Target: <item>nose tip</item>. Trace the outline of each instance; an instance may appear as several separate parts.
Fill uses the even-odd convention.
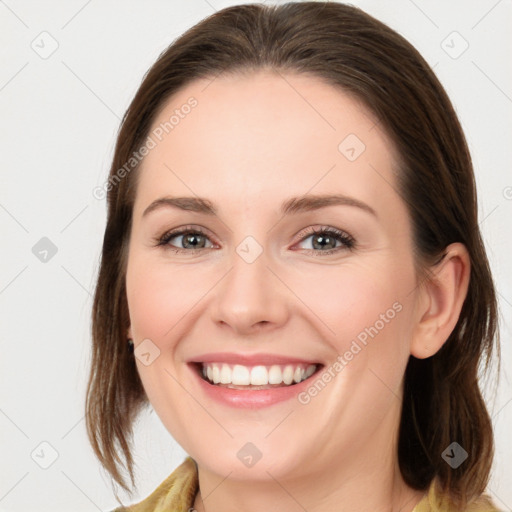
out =
[[[286,299],[282,285],[267,265],[267,260],[262,255],[250,264],[242,258],[237,255],[231,268],[220,284],[212,308],[212,319],[217,323],[230,327],[239,334],[246,334],[256,332],[264,328],[269,328],[281,325],[287,320],[287,311]]]

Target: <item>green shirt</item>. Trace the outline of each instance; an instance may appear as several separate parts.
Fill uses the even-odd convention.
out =
[[[198,475],[196,463],[189,455],[180,466],[145,499],[126,508],[122,507],[117,508],[111,512],[192,512],[196,494],[198,490]],[[434,481],[424,497],[415,507],[412,512],[450,512],[450,508],[445,504],[443,499],[435,493]],[[500,512],[487,495],[483,494],[465,510],[468,512]]]

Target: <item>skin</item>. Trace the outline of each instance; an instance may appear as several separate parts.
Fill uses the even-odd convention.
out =
[[[245,76],[225,76],[193,82],[168,101],[152,128],[165,121],[193,95],[199,104],[144,158],[135,201],[126,277],[131,326],[127,334],[137,346],[148,337],[161,353],[148,367],[137,360],[137,367],[150,403],[173,438],[198,462],[200,491],[193,508],[210,512],[250,511],[411,511],[425,493],[408,488],[399,472],[396,451],[404,372],[410,355],[421,358],[436,354],[453,330],[467,290],[470,260],[462,244],[451,244],[443,261],[432,269],[437,278],[420,285],[414,263],[410,215],[395,186],[394,148],[369,111],[345,94],[312,76],[261,71]],[[330,365],[350,348],[352,341],[398,301],[401,309],[306,406],[293,399],[260,409],[238,409],[213,401],[205,395],[184,361],[205,352],[268,353],[289,355]],[[283,216],[278,212],[282,202],[295,195],[344,193],[374,208],[376,216],[354,206],[339,205]],[[207,197],[218,209],[217,216],[163,207],[143,217],[142,212],[155,200],[166,195]],[[207,236],[203,250],[184,249],[182,236],[172,239],[172,245],[190,252],[177,254],[154,241],[171,229],[187,225],[203,228]],[[304,228],[335,227],[350,234],[357,242],[353,250],[336,241],[337,252],[327,255],[313,243],[319,239]],[[337,148],[346,135],[355,133],[367,148],[355,161],[349,161]],[[250,265],[237,254],[236,247],[250,234],[264,252]],[[250,469],[240,462],[236,453],[251,441],[263,455]]]

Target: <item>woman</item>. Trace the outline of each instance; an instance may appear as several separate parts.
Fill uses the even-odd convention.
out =
[[[146,500],[125,509],[130,511],[197,510],[366,511],[497,510],[485,492],[493,457],[492,425],[476,380],[479,360],[491,361],[496,329],[496,296],[477,222],[476,192],[470,156],[462,130],[445,91],[419,53],[397,33],[355,7],[335,3],[305,2],[277,6],[245,5],[227,8],[200,22],[171,45],[148,72],[124,118],[118,138],[108,184],[108,216],[93,312],[93,357],[86,405],[88,434],[97,456],[118,484],[130,490],[122,475],[121,451],[133,485],[133,461],[130,451],[130,429],[139,410],[150,402],[171,435],[190,455]]]

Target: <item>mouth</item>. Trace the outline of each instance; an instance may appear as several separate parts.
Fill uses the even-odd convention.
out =
[[[277,388],[290,388],[302,383],[320,371],[324,365],[320,363],[299,363],[264,365],[253,365],[249,366],[238,364],[231,364],[224,362],[193,362],[192,366],[201,379],[212,386],[236,390],[249,390],[253,391],[264,390],[269,390]]]

